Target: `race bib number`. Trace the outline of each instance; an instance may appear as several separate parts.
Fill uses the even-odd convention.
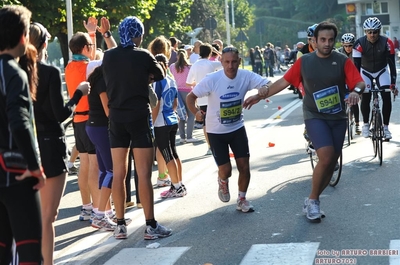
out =
[[[340,98],[339,90],[338,86],[331,86],[333,87],[326,88],[317,92],[313,93],[314,100],[316,105],[319,112],[329,114],[334,114],[340,112],[342,109]]]
[[[226,102],[221,102],[220,105],[220,118],[221,124],[230,124],[238,121],[241,119],[242,109],[242,105],[241,100],[234,100],[236,101]]]

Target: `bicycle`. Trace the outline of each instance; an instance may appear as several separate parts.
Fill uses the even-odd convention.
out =
[[[373,146],[374,154],[374,158],[378,156],[380,166],[382,165],[383,159],[383,148],[384,132],[384,128],[382,115],[379,103],[379,99],[380,97],[378,93],[381,92],[391,92],[391,89],[381,89],[377,87],[375,82],[374,82],[370,91],[372,94],[372,102],[373,100],[372,108],[372,112],[370,126],[370,130],[369,128],[370,133],[369,137],[371,138]],[[385,141],[389,141],[389,139],[385,139]]]
[[[346,111],[347,121],[346,119],[347,127],[347,142],[349,147],[351,143],[351,140],[353,140],[355,132],[355,124],[354,115],[352,110],[352,106],[346,104]]]
[[[342,156],[342,152],[341,152],[334,170],[333,174],[329,183],[330,186],[335,187],[338,183],[340,179],[342,171],[342,161],[343,163]],[[309,156],[311,164],[312,169],[314,170],[314,169],[317,164],[319,160],[315,150],[310,140],[308,140],[306,146],[306,151]]]

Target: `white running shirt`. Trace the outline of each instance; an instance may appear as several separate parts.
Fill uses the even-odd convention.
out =
[[[192,92],[199,98],[204,97],[208,97],[208,103],[206,119],[206,131],[209,133],[223,134],[232,132],[244,126],[244,124],[242,108],[245,96],[248,91],[256,88],[258,89],[267,84],[269,80],[253,72],[239,68],[236,77],[233,79],[228,78],[225,74],[223,70],[209,74],[199,83],[195,87]]]
[[[212,73],[220,69],[222,69],[222,65],[220,61],[211,61],[206,58],[202,58],[204,59],[200,59],[193,64],[189,71],[187,78],[186,83],[191,84],[194,82],[197,84],[204,78],[207,74]],[[203,98],[201,99],[197,99],[197,105],[200,106],[206,106],[207,104],[207,98]]]

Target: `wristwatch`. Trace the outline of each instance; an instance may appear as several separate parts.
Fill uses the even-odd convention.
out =
[[[361,88],[357,87],[354,88],[354,92],[355,92],[359,94],[361,94],[362,90]]]
[[[103,37],[106,38],[110,38],[111,36],[111,32],[110,31],[106,31],[105,33],[104,31]]]

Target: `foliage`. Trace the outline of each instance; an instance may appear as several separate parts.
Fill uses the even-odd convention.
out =
[[[185,37],[184,33],[188,32],[191,30],[190,26],[185,25],[181,24],[190,13],[190,7],[192,4],[192,0],[158,0],[156,5],[154,9],[150,12],[150,17],[144,22],[146,33],[143,46],[146,47],[149,42],[156,37],[160,35],[164,35],[168,38],[169,37],[174,36],[181,40]]]
[[[321,0],[317,1],[313,0],[249,0],[250,4],[256,7],[254,13],[256,19],[262,26],[261,34],[257,31],[255,26],[251,28],[248,32],[250,39],[249,46],[253,46],[257,45],[264,46],[268,41],[282,46],[287,45],[291,46],[295,43],[302,40],[298,38],[298,32],[304,31],[311,25],[326,20],[333,22],[338,26],[340,33],[353,28],[351,24],[355,21],[347,19],[345,12],[343,15],[344,7],[337,4],[337,1],[329,0]]]
[[[73,26],[73,32],[85,31],[83,23],[88,17],[92,16],[96,17],[107,16],[110,20],[112,26],[115,31],[121,19],[127,16],[134,15],[143,20],[150,18],[150,12],[155,6],[157,0],[149,0],[145,1],[135,0],[72,0]],[[52,36],[59,39],[64,61],[68,61],[67,19],[66,6],[66,0],[3,0],[2,4],[22,4],[32,11],[32,20],[42,23],[49,31]]]

